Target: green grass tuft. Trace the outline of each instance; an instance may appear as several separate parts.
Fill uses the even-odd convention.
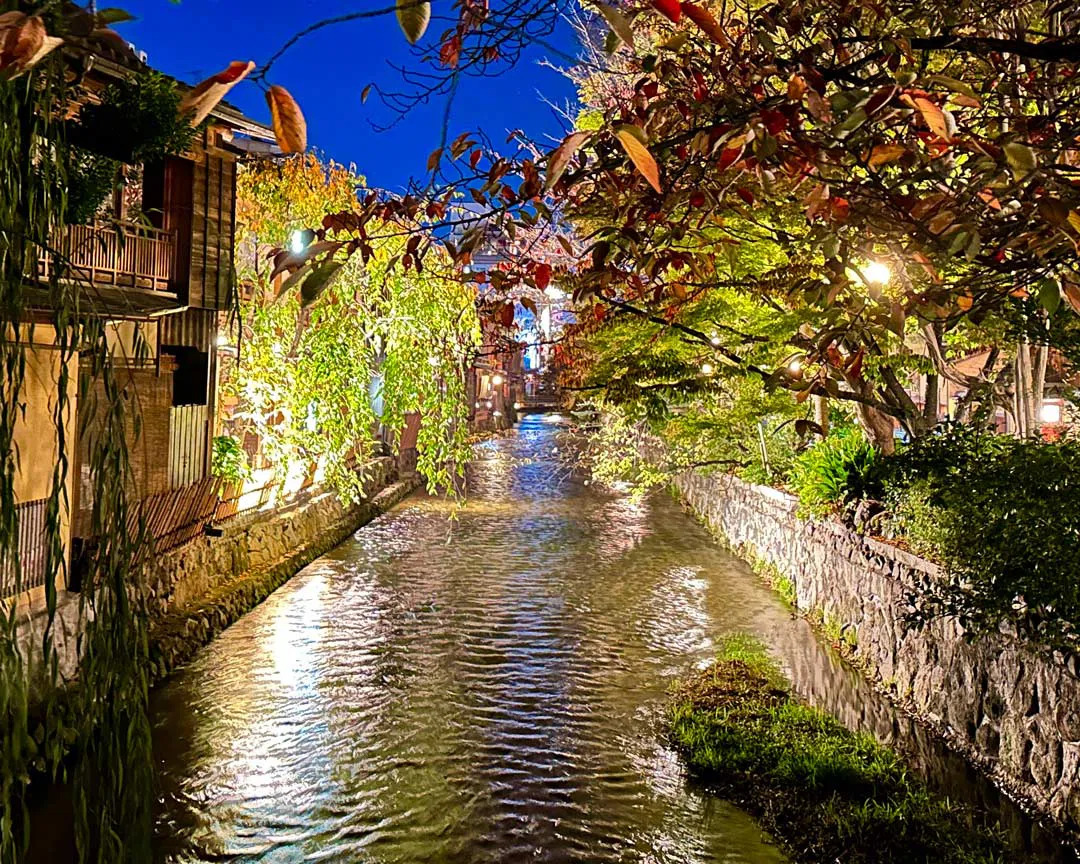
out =
[[[929,794],[919,782],[908,775],[901,758],[868,735],[851,732],[829,714],[796,702],[781,674],[760,643],[742,635],[724,640],[717,662],[676,686],[669,714],[670,739],[695,775],[711,782],[757,817],[787,848],[797,862],[843,862],[847,864],[983,864],[1012,860],[1004,853],[999,838],[973,829],[960,808]]]

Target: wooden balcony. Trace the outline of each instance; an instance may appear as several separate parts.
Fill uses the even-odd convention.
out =
[[[64,281],[85,286],[105,286],[121,289],[137,289],[154,292],[175,293],[174,277],[176,241],[174,232],[154,228],[140,223],[99,221],[89,225],[67,225],[57,247],[61,259],[65,262]],[[54,256],[42,255],[38,263],[39,278],[48,280],[54,265]]]

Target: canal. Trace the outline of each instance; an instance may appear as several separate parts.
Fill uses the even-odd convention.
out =
[[[228,630],[152,696],[156,756],[161,788],[156,828],[158,860],[165,862],[521,862],[772,862],[786,859],[747,815],[688,780],[659,733],[666,693],[672,679],[712,658],[719,639],[733,631],[755,634],[770,646],[804,697],[909,752],[933,785],[974,801],[1023,845],[1050,843],[1031,822],[852,673],[739,560],[725,552],[666,494],[637,503],[623,495],[592,487],[565,466],[562,419],[532,415],[513,434],[480,444],[468,473],[468,504],[456,515],[450,502],[417,494],[311,565]]]

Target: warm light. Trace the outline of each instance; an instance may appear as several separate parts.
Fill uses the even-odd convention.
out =
[[[502,413],[498,411],[493,411],[493,416],[497,418],[502,416]]]
[[[1056,424],[1061,422],[1062,408],[1060,404],[1052,402],[1044,402],[1041,407],[1040,412],[1040,418],[1043,423],[1050,424]]]
[[[501,375],[496,374],[492,378],[492,382],[493,386],[499,386],[503,383],[504,379]]]
[[[486,403],[486,407],[490,410],[493,406],[493,402],[489,399]]]
[[[519,410],[523,407],[521,403],[517,402],[515,402],[513,406],[515,410],[515,411]]]
[[[702,374],[708,376],[712,375],[714,371],[714,366],[710,363],[706,362],[702,364],[701,369]]]
[[[293,254],[301,254],[308,244],[305,241],[305,232],[301,230],[296,230],[292,232],[290,239],[290,249]]]
[[[889,267],[884,262],[873,260],[863,267],[861,272],[864,279],[868,284],[885,285],[890,281],[892,275]]]
[[[476,401],[474,404],[474,408],[479,409],[481,404],[480,401]]]

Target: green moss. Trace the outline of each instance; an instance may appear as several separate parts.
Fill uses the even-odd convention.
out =
[[[867,735],[851,732],[830,715],[795,701],[778,669],[760,645],[743,637],[726,642],[715,664],[680,684],[675,690],[668,717],[671,740],[693,773],[713,784],[756,816],[797,861],[893,864],[977,864],[1010,860],[996,837],[969,827],[964,810],[933,796],[908,774],[899,756]]]

